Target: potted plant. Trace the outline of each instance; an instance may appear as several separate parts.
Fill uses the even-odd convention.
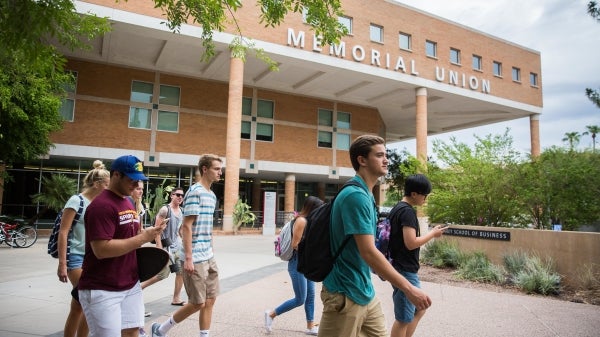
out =
[[[246,202],[241,199],[238,199],[234,207],[232,216],[233,218],[233,228],[234,234],[237,234],[239,227],[243,224],[247,224],[254,223],[256,218],[255,214],[251,211],[251,207]]]

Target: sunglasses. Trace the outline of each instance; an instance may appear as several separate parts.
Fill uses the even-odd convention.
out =
[[[173,195],[178,197],[182,197],[185,195],[181,193],[173,193]]]

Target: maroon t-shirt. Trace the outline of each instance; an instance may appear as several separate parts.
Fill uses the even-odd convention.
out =
[[[77,289],[90,289],[114,291],[121,291],[130,289],[139,281],[136,254],[135,250],[121,256],[111,258],[99,259],[94,255],[90,242],[96,240],[123,239],[133,237],[139,232],[140,224],[138,215],[130,201],[106,189],[93,200],[87,208],[84,216],[86,233],[85,238],[85,254],[82,273]]]

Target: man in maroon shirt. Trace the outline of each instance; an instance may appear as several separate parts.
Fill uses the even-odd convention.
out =
[[[148,180],[144,174],[141,161],[132,155],[118,157],[111,165],[109,187],[96,197],[88,207],[84,216],[86,233],[86,247],[82,274],[78,285],[79,296],[89,327],[90,337],[123,336],[137,336],[139,327],[144,325],[144,307],[141,288],[139,280],[136,254],[135,250],[144,244],[151,241],[165,229],[166,222],[141,230],[139,215],[127,199],[140,180]]]

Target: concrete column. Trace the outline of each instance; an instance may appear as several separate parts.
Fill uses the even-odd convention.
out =
[[[284,212],[293,212],[295,209],[295,175],[293,174],[286,174],[285,179],[285,195]]]
[[[421,87],[416,89],[416,156],[422,164],[426,165],[427,159],[427,92],[426,88]]]
[[[540,156],[540,145],[539,122],[540,114],[530,115],[530,126],[531,148],[531,154],[532,158],[536,158]]]
[[[324,182],[318,182],[317,185],[317,197],[322,200],[326,200],[325,199],[326,186]]]
[[[252,185],[252,211],[257,212],[261,211],[262,210],[261,205],[261,200],[262,196],[261,189],[261,181],[259,178],[255,178]]]
[[[233,232],[233,220],[232,215],[234,206],[239,196],[240,145],[241,139],[242,100],[244,64],[243,60],[232,56],[230,62],[230,73],[229,84],[228,107],[227,129],[226,142],[226,157],[225,180],[224,205],[223,232]]]

